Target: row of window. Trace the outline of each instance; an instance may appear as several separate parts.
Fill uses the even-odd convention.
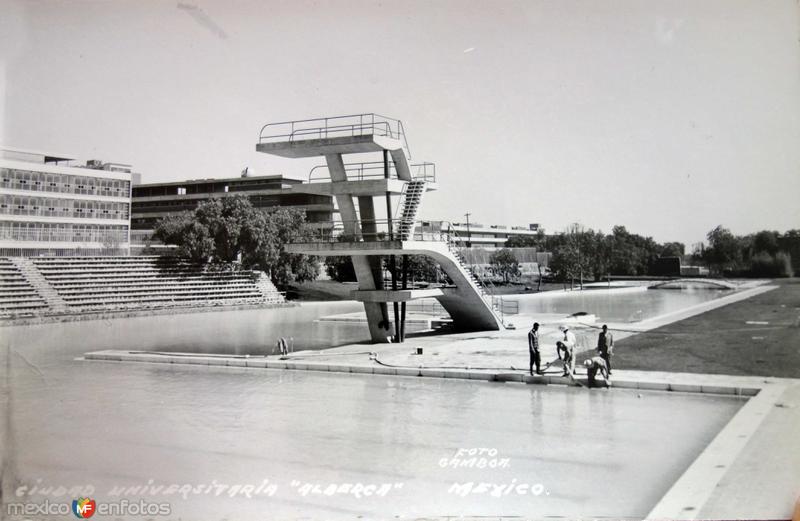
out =
[[[0,168],[0,187],[4,188],[37,191],[120,197],[130,197],[130,182],[125,180],[109,179],[63,174],[40,172],[6,168]]]
[[[134,200],[133,205],[134,209],[142,209],[165,208],[169,211],[176,211],[176,207],[182,207],[186,209],[194,209],[200,201],[188,200],[176,200],[154,201],[143,202]],[[182,208],[178,208],[179,211]]]
[[[323,205],[327,204],[332,206],[332,199],[328,196],[305,194],[293,194],[289,195],[252,195],[248,197],[255,207],[269,207],[318,204]],[[179,199],[155,201],[138,201],[134,195],[133,204],[135,209],[180,207],[193,208],[198,204],[205,200],[191,200]]]
[[[9,240],[53,242],[96,242],[109,244],[124,243],[128,241],[128,231],[126,226],[90,225],[79,225],[56,223],[15,223],[0,224],[0,239]]]
[[[209,194],[220,194],[234,192],[246,192],[256,190],[276,190],[288,187],[279,181],[272,181],[255,183],[251,182],[234,182],[224,184],[193,184],[185,186],[145,186],[135,187],[133,193],[134,197],[144,197],[178,195]]]
[[[129,219],[129,204],[123,203],[100,201],[92,201],[12,195],[8,194],[0,194],[0,214],[57,217],[93,218],[106,219]]]

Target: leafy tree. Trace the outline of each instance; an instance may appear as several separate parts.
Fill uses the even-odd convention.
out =
[[[792,272],[791,258],[788,253],[778,252],[774,255],[771,255],[765,251],[757,253],[751,260],[750,267],[750,275],[757,277],[788,277],[792,276]]]
[[[635,246],[633,238],[624,226],[613,226],[612,234],[609,239],[611,244],[610,265],[610,273],[617,275],[635,275],[638,267],[639,252]]]
[[[513,253],[509,248],[503,248],[492,253],[490,257],[490,264],[496,273],[503,277],[504,282],[508,282],[510,277],[516,277],[520,274],[519,263]]]
[[[709,245],[704,251],[704,258],[710,267],[715,268],[717,272],[721,272],[726,269],[738,267],[742,259],[742,252],[740,246],[740,240],[727,229],[720,225],[707,234]]]
[[[332,280],[339,282],[354,282],[357,280],[354,267],[349,256],[329,256],[325,258],[324,264],[326,273]],[[343,234],[338,237],[337,242],[350,242],[354,240],[352,236]]]
[[[683,257],[685,254],[685,245],[680,242],[667,242],[662,245],[660,249],[660,256],[665,257]]]
[[[594,247],[592,241],[594,234],[591,230],[587,232],[578,226],[573,226],[568,232],[563,235],[563,242],[555,250],[550,266],[557,277],[563,280],[587,276],[592,273],[592,251]]]
[[[169,215],[161,219],[156,225],[153,236],[165,244],[178,245],[178,254],[182,256],[187,257],[196,262],[208,262],[214,254],[215,245],[207,226],[195,220],[193,212],[185,212],[175,215]]]
[[[346,256],[330,256],[325,258],[324,267],[327,275],[333,280],[339,282],[354,282],[357,280],[353,264],[350,257]]]
[[[305,222],[305,212],[291,208],[281,208],[269,213],[256,209],[245,195],[236,195],[203,202],[193,211],[163,218],[156,226],[154,236],[166,244],[178,245],[179,253],[197,262],[232,262],[240,259],[244,268],[264,270],[278,287],[286,287],[288,283],[312,280],[319,274],[314,257],[286,252],[285,247],[288,243],[309,239],[311,232]]]
[[[610,265],[610,273],[617,275],[645,275],[651,272],[657,258],[663,254],[666,245],[660,245],[651,238],[628,232],[624,226],[613,226],[612,235],[607,238],[611,242]],[[671,249],[678,249],[682,251],[683,245],[679,243],[668,243]]]
[[[769,231],[765,230],[759,232],[754,235],[752,245],[752,249],[754,253],[759,253],[764,252],[773,256],[779,251],[779,238],[780,234],[776,231]]]
[[[249,264],[258,266],[263,270],[268,273],[277,286],[284,287],[291,283],[313,280],[317,277],[319,272],[316,258],[308,255],[287,253],[285,245],[295,242],[306,242],[312,240],[312,231],[305,223],[305,212],[292,208],[279,207],[276,211],[262,214],[266,221],[266,228],[268,232],[267,236],[258,235],[259,242],[250,243],[253,252]],[[246,227],[248,242],[254,236],[258,229],[252,231]]]
[[[544,248],[547,240],[544,231],[539,230],[535,236],[528,235],[522,236],[516,235],[507,239],[504,245],[507,248],[518,248],[527,247]]]
[[[407,277],[412,283],[419,282],[430,282],[428,283],[439,282],[443,277],[439,264],[430,257],[423,255],[409,255],[407,258]],[[403,265],[401,260],[398,264],[398,272],[402,273],[399,268]]]

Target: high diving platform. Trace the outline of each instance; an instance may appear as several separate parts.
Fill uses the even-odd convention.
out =
[[[287,245],[287,252],[320,256],[350,256],[358,283],[358,289],[352,292],[353,298],[364,303],[371,337],[374,342],[402,342],[405,336],[406,302],[422,298],[436,298],[451,316],[456,331],[498,330],[504,327],[497,302],[461,254],[464,243],[451,227],[422,234],[416,228],[418,211],[425,193],[437,189],[435,167],[432,163],[413,163],[402,121],[370,113],[354,115],[271,123],[262,127],[256,151],[287,158],[325,157],[325,164],[310,170],[308,183],[293,186],[292,190],[303,193],[331,195],[335,198],[341,220],[322,230],[313,241]],[[415,254],[434,259],[452,283],[442,288],[419,289],[408,287],[407,259]],[[369,156],[369,161],[345,163],[344,156],[354,155]],[[385,281],[383,266],[385,258],[391,278]],[[389,313],[389,303],[393,309],[393,318]]]

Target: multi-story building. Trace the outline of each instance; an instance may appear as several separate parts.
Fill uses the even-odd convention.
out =
[[[131,174],[130,166],[93,160],[76,167],[72,158],[40,152],[0,147],[0,256],[87,255],[119,255],[128,253],[130,244]]]
[[[328,228],[332,226],[334,208],[331,196],[306,194],[292,191],[291,187],[303,183],[299,180],[285,178],[280,175],[258,176],[246,176],[217,179],[203,179],[164,183],[142,184],[133,187],[132,214],[133,242],[137,244],[148,242],[156,223],[163,217],[189,210],[194,210],[199,203],[215,197],[223,197],[230,194],[246,194],[256,208],[269,209],[280,207],[291,207],[305,210],[307,220],[313,228]]]
[[[446,229],[453,231],[459,235],[465,244],[471,247],[492,248],[502,248],[510,237],[536,237],[545,231],[538,223],[530,224],[526,226],[517,226],[491,225],[487,227],[479,223],[449,223],[445,221],[421,221],[416,228],[416,233],[437,233]]]

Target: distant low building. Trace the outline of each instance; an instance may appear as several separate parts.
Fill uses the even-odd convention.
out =
[[[499,248],[504,247],[507,240],[513,237],[536,237],[545,231],[538,223],[530,224],[526,226],[516,226],[494,225],[486,226],[480,223],[467,223],[440,221],[419,221],[415,232],[425,234],[438,233],[449,229],[457,233],[464,242],[468,242],[470,247]]]
[[[112,255],[128,254],[130,245],[131,169],[129,165],[92,160],[83,165],[76,166],[73,158],[42,152],[0,147],[0,256],[45,256]]]
[[[680,275],[687,277],[705,277],[709,276],[709,270],[707,267],[697,266],[680,266]]]

